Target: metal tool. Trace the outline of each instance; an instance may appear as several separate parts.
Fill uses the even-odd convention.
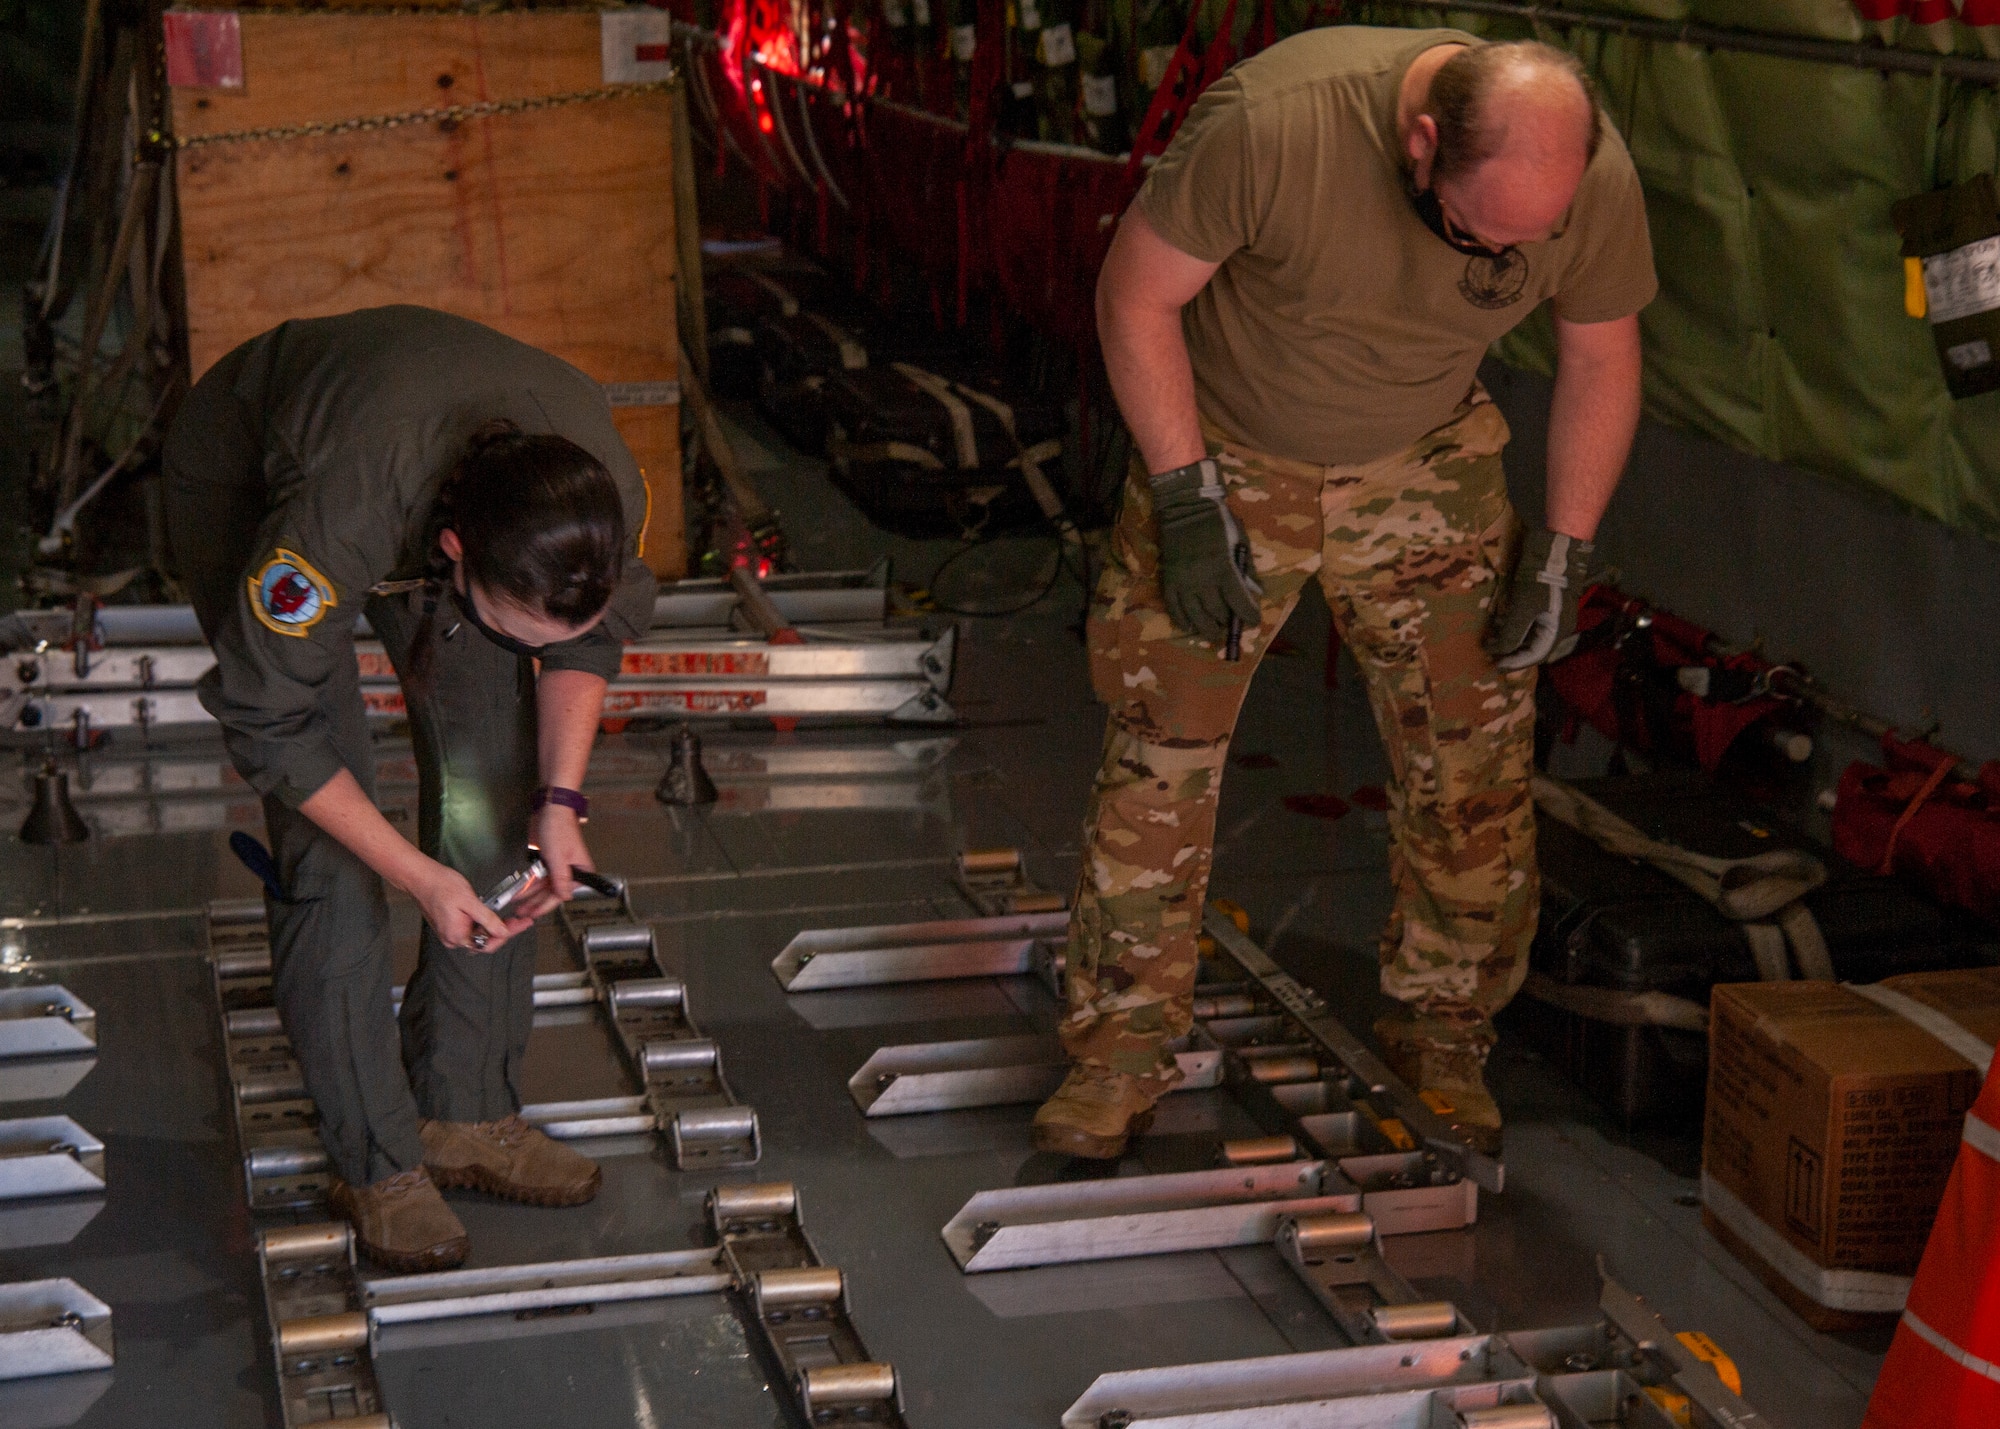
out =
[[[1235,662],[1241,659],[1241,640],[1244,628],[1242,617],[1233,613],[1229,616],[1224,655],[1225,660]],[[1232,562],[1238,574],[1247,576],[1251,569],[1251,551],[1247,542],[1238,542],[1232,551]]]
[[[492,887],[482,898],[482,903],[494,913],[503,913],[534,884],[547,878],[547,868],[539,856],[534,856],[526,866],[507,875]]]

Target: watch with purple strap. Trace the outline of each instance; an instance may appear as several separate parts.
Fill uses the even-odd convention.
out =
[[[589,799],[577,790],[555,786],[544,786],[536,791],[531,808],[536,812],[551,804],[569,808],[577,814],[580,822],[588,819]]]

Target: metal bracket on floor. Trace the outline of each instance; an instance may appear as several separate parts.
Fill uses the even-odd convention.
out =
[[[1109,1373],[1098,1378],[1061,1418],[1062,1429],[1237,1429],[1276,1422],[1336,1425],[1421,1425],[1431,1429],[1549,1429],[1584,1424],[1612,1429],[1673,1429],[1678,1423],[1654,1399],[1652,1390],[1687,1398],[1706,1429],[1752,1429],[1766,1423],[1749,1404],[1723,1387],[1711,1368],[1688,1355],[1684,1366],[1666,1350],[1679,1342],[1648,1309],[1629,1319],[1635,1298],[1606,1275],[1603,1288],[1604,1318],[1593,1323],[1496,1334],[1466,1334],[1463,1319],[1437,1337],[1396,1334],[1398,1320],[1417,1330],[1444,1327],[1446,1306],[1402,1305],[1399,1314],[1356,1316],[1355,1332],[1371,1340],[1353,1348]],[[1329,1232],[1331,1239],[1358,1238],[1356,1231]]]
[[[93,1009],[60,985],[0,987],[0,1059],[73,1054],[96,1051],[96,1015]]]
[[[1067,911],[1067,902],[1061,894],[1041,889],[1028,877],[1021,851],[1013,847],[963,851],[956,860],[956,882],[962,894],[981,914],[991,917]]]
[[[1324,1161],[1295,1161],[1203,1171],[1100,1179],[976,1192],[943,1229],[941,1237],[966,1274],[1144,1255],[1272,1243],[1282,1217],[1358,1212],[1361,1192]]]
[[[115,1361],[111,1308],[70,1279],[59,1278],[0,1284],[0,1381],[109,1369]]]
[[[1043,1101],[1053,1094],[1068,1072],[1069,1059],[1054,1035],[1025,1035],[889,1046],[878,1049],[848,1081],[850,1093],[865,1116],[872,1118]],[[1184,1078],[1173,1091],[1209,1090],[1221,1084],[1223,1052],[1198,1029],[1171,1046]]]
[[[906,982],[1027,974],[1037,970],[1037,947],[1067,937],[1068,913],[1049,911],[1004,916],[799,932],[772,963],[773,972],[788,994]]]
[[[1328,1012],[1323,1001],[1285,974],[1226,918],[1210,914],[1219,959],[1233,959],[1236,980],[1198,984],[1192,1001],[1192,1032],[1174,1049],[1186,1078],[1183,1091],[1224,1085],[1267,1132],[1292,1141],[1292,1155],[1316,1156],[1338,1164],[1366,1198],[1366,1208],[1386,1235],[1461,1228],[1476,1221],[1478,1186],[1499,1187],[1500,1164],[1474,1152]],[[1037,974],[1060,1000],[1068,914],[1055,911],[937,922],[803,931],[774,960],[773,971],[789,993],[961,978]],[[1066,1059],[1052,1037],[1026,1035],[879,1048],[849,1080],[850,1093],[870,1118],[1037,1101],[1053,1094],[1065,1074]],[[1019,856],[1007,849],[980,863],[998,881],[1021,874]],[[970,856],[961,856],[958,873],[963,884]]]
[[[51,1116],[0,1121],[0,1202],[51,1196],[102,1193],[105,1189],[104,1144],[69,1117]]]
[[[663,973],[652,928],[636,919],[623,886],[615,899],[583,891],[560,910],[560,924],[602,1006],[607,1009],[623,1055],[661,1134],[667,1138],[673,1166],[680,1170],[752,1166],[762,1157],[761,1134],[754,1109],[738,1103],[724,1075],[720,1047],[701,1033],[688,1008],[684,983]]]
[[[309,1425],[356,1429],[394,1429],[372,1359],[385,1328],[498,1314],[525,1315],[650,1299],[735,1292],[811,1425],[903,1426],[900,1387],[893,1367],[871,1360],[850,1319],[845,1277],[823,1263],[804,1230],[796,1191],[789,1184],[716,1187],[706,1206],[718,1244],[705,1248],[377,1278],[360,1275],[351,1228],[340,1222],[269,1229],[260,1235],[259,1258],[286,1428]]]
[[[55,1101],[67,1096],[96,1065],[96,1016],[93,1009],[63,987],[54,984],[0,988],[0,1103],[24,1101]]]

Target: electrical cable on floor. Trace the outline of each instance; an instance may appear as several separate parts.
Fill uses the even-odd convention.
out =
[[[998,609],[975,609],[958,607],[937,599],[938,583],[945,572],[966,555],[1004,539],[999,535],[981,535],[970,540],[944,558],[932,573],[927,585],[935,609],[940,613],[957,616],[981,618],[1003,618],[1022,613],[1040,602],[1052,592],[1065,570],[1069,569],[1063,548],[1066,543],[1060,533],[1050,533],[1049,538],[1056,542],[1055,558],[1048,578],[1033,595],[1018,604]]]

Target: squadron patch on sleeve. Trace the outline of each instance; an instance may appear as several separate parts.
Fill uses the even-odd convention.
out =
[[[278,634],[303,638],[338,602],[331,583],[295,552],[279,547],[248,581],[251,608],[262,624]]]

